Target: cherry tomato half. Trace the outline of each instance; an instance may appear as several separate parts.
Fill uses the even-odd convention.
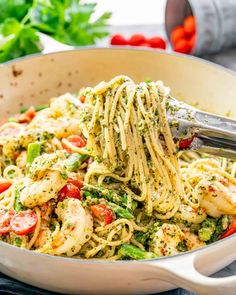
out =
[[[76,135],[72,135],[67,138],[67,139],[70,143],[76,147],[81,148],[85,146],[86,145],[86,141],[80,136]],[[69,153],[74,153],[74,151],[69,148],[65,143],[62,143],[62,147]]]
[[[10,224],[11,220],[15,214],[15,211],[14,210],[10,210],[8,211],[1,211],[0,214],[0,234],[5,234],[10,232],[11,230],[11,226]]]
[[[189,147],[191,144],[195,136],[194,135],[190,138],[182,139],[179,141],[179,148],[181,149],[185,149],[189,148]]]
[[[32,105],[25,113],[21,114],[19,114],[18,118],[17,116],[17,121],[20,123],[29,123],[34,118],[36,114],[35,109]]]
[[[86,98],[86,97],[82,95],[82,97],[81,95],[79,99],[81,103],[84,103]]]
[[[36,213],[33,211],[20,211],[20,212],[14,215],[10,222],[10,225],[13,232],[18,235],[25,235],[31,232],[35,227],[38,219]]]
[[[67,197],[70,198],[81,199],[81,196],[80,189],[72,183],[67,183],[59,192],[58,197],[59,201],[61,201]]]
[[[94,216],[99,219],[99,220],[104,221],[105,224],[110,224],[113,220],[113,215],[111,210],[104,204],[96,204],[98,205],[93,205],[91,206],[91,210]]]
[[[232,222],[229,226],[227,230],[220,236],[220,239],[226,238],[227,237],[235,233],[236,233],[236,217],[235,217]]]
[[[1,193],[7,190],[11,185],[11,183],[6,181],[2,181],[4,182],[0,182],[0,193]]]

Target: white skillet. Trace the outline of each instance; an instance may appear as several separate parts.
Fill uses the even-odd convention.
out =
[[[236,75],[231,72],[213,64],[195,58],[161,52],[154,50],[145,50],[117,48],[110,49],[98,48],[87,48],[70,51],[24,58],[0,66],[0,112],[2,119],[17,112],[22,105],[28,106],[45,103],[50,97],[55,96],[68,92],[76,92],[81,86],[94,85],[102,80],[108,80],[116,75],[123,74],[128,75],[137,82],[149,79],[155,80],[162,79],[166,85],[171,87],[174,96],[188,102],[198,102],[200,107],[217,113],[224,114],[229,111],[236,117]],[[236,235],[215,243],[199,250],[175,256],[145,261],[123,261],[117,262],[93,260],[82,260],[70,258],[55,257],[47,255],[39,254],[0,242],[0,271],[12,277],[32,285],[54,291],[70,294],[150,294],[181,287],[194,291],[199,294],[230,295],[236,294],[236,276],[217,279],[206,276],[221,269],[236,259]]]

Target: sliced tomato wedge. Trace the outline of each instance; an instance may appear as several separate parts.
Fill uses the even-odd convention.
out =
[[[106,225],[111,223],[113,220],[113,215],[111,210],[104,204],[96,204],[98,205],[93,205],[91,206],[91,210],[94,216],[105,223]]]
[[[34,107],[32,105],[25,113],[21,114],[20,113],[17,117],[17,121],[20,123],[27,123],[31,122],[34,117],[36,116],[36,112]]]
[[[66,197],[70,198],[81,199],[81,196],[80,189],[72,183],[68,183],[59,191],[58,196],[59,201],[61,201],[65,199]]]
[[[227,237],[232,235],[232,234],[236,233],[236,218],[235,216],[232,222],[229,226],[227,230],[220,236],[220,239],[223,239]]]
[[[11,183],[6,181],[2,181],[4,182],[0,182],[0,193],[1,193],[7,190],[11,185]]]
[[[10,232],[11,230],[11,226],[10,224],[11,220],[15,214],[15,211],[14,210],[10,210],[8,211],[1,211],[0,214],[0,234],[5,234]]]
[[[80,136],[76,135],[72,135],[67,138],[67,139],[70,143],[76,147],[81,148],[85,146],[86,145],[86,141]],[[65,143],[62,143],[62,145],[63,149],[64,149],[69,153],[74,153],[74,151],[69,148]]]
[[[20,235],[25,235],[29,233],[34,229],[36,225],[38,220],[37,216],[35,212],[30,210],[28,211],[20,211],[19,213],[15,214],[13,218],[11,219],[10,224],[12,230],[15,234]]]

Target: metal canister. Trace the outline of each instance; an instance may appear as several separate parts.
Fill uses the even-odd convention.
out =
[[[173,29],[177,26],[183,24],[185,18],[189,15],[194,15],[195,17],[197,27],[196,38],[196,42],[195,46],[192,50],[191,54],[197,55],[201,55],[215,53],[231,47],[236,47],[236,0],[167,0],[165,20],[165,24],[167,35],[170,41],[170,36]]]

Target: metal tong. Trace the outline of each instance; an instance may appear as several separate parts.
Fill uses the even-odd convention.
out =
[[[167,115],[173,137],[178,141],[185,139],[190,139],[187,149],[211,154],[236,160],[236,120],[206,112],[201,111],[185,103],[170,97],[167,101]]]

